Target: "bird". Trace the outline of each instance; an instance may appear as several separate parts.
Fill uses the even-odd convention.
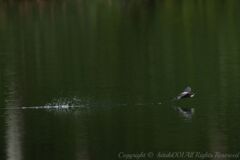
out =
[[[193,98],[195,95],[195,93],[193,93],[191,87],[190,88],[189,86],[185,88],[183,92],[180,93],[175,99],[175,100],[179,100],[185,98]]]

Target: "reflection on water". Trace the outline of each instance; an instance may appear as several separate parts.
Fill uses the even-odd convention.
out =
[[[20,111],[12,110],[8,110],[6,114],[7,114],[7,120],[6,118],[7,123],[6,134],[6,143],[7,159],[10,160],[21,160],[23,159],[22,150],[22,132],[23,128],[22,123],[21,114],[17,113]]]
[[[24,159],[22,152],[22,139],[24,127],[23,128],[23,123],[22,114],[17,110],[12,110],[7,108],[15,107],[19,106],[21,102],[20,103],[21,96],[20,98],[17,92],[17,85],[14,78],[14,72],[13,72],[11,67],[10,66],[7,70],[2,73],[6,73],[7,82],[9,82],[9,83],[6,88],[7,92],[7,97],[5,98],[6,112],[6,131],[5,135],[6,139],[6,159],[9,160],[20,160]]]
[[[175,107],[176,111],[183,117],[187,119],[192,119],[193,115],[195,111],[195,109],[193,108],[187,108],[179,107]]]
[[[240,21],[238,17],[240,2],[235,0],[223,2],[215,0],[204,2],[200,1],[154,0],[127,0],[68,0],[29,1],[25,0],[17,1],[0,1],[0,136],[0,159],[29,160],[36,159],[116,159],[119,152],[160,151],[208,151],[235,152],[239,151],[240,138],[237,129],[240,124],[240,114],[239,61]],[[172,109],[171,98],[186,85],[191,85],[197,93],[196,99],[180,101],[176,106],[177,113]],[[179,120],[178,113],[187,119],[192,118],[190,123]],[[187,109],[183,106],[193,106]]]

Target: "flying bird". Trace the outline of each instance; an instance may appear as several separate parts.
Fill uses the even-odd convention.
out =
[[[175,100],[179,100],[185,98],[190,98],[194,97],[195,94],[192,92],[191,87],[190,88],[189,86],[185,88],[183,92],[178,95],[175,99]]]

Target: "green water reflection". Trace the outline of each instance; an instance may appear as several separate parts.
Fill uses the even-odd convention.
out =
[[[128,153],[151,152],[187,151],[235,153],[240,149],[239,127],[240,123],[239,108],[240,88],[238,84],[239,78],[240,54],[240,19],[240,2],[236,0],[218,1],[163,0],[159,1],[151,0],[62,0],[58,1],[26,0],[0,1],[0,159],[18,160],[77,159],[117,159],[120,152]],[[169,102],[175,96],[189,84],[196,93],[196,98],[176,103]],[[23,109],[21,107],[29,107],[44,106],[49,105],[60,105],[82,106],[73,110]],[[190,120],[181,116],[173,107],[183,107],[194,108],[194,115]]]

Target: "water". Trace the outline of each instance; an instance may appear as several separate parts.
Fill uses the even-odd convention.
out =
[[[150,0],[127,1],[123,0],[104,0],[14,1],[0,1],[0,160],[39,160],[118,159],[128,159],[123,155],[153,152],[155,159],[158,153],[179,152],[198,152],[212,154],[219,152],[227,154],[238,153],[240,148],[239,128],[240,124],[239,107],[240,88],[239,84],[240,22],[239,18],[240,10],[240,2],[236,0],[223,1],[211,0],[213,1],[165,0],[160,1]],[[197,93],[193,99],[187,99],[177,102],[170,101],[188,85]],[[208,157],[204,159],[221,159],[214,157]]]

